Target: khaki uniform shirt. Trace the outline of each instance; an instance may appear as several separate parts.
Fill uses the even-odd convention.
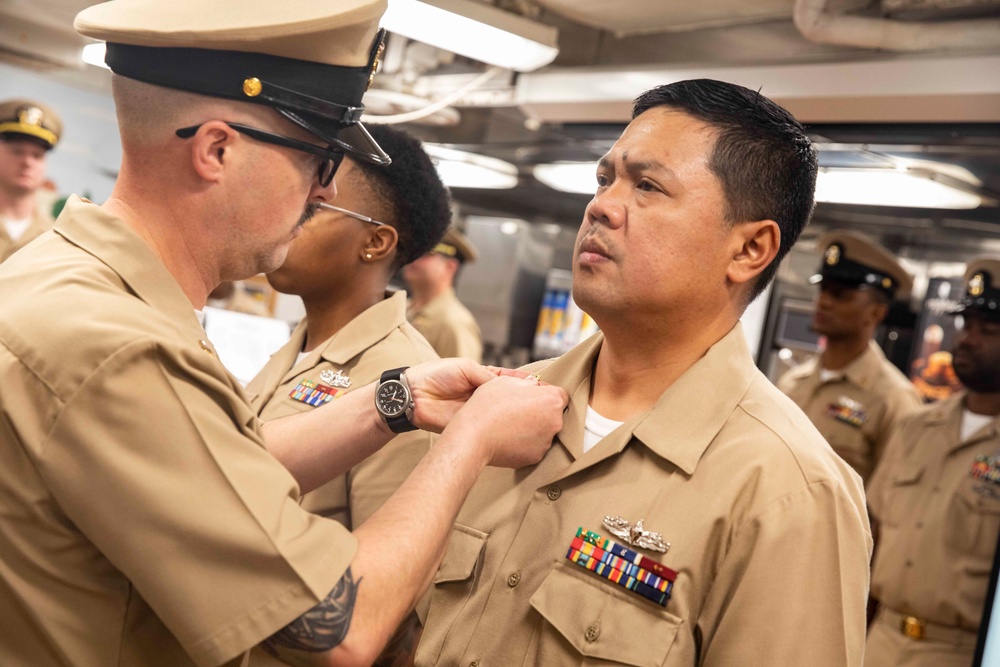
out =
[[[871,537],[860,479],[829,447],[801,412],[756,369],[738,325],[662,395],[652,409],[627,421],[585,454],[582,445],[593,363],[604,338],[599,333],[556,360],[534,366],[542,380],[564,387],[571,396],[562,431],[541,463],[523,470],[486,469],[460,514],[434,585],[416,665],[547,666],[615,664],[649,667],[748,665],[858,667],[862,660]],[[617,515],[661,534],[670,547],[667,554],[638,550],[679,573],[665,608],[569,562],[565,557],[578,526],[611,537],[601,523],[605,515]]]
[[[301,510],[295,479],[265,450],[257,419],[237,382],[225,371],[199,325],[190,301],[150,248],[122,222],[91,203],[72,198],[53,230],[0,266],[0,510],[0,664],[65,667],[238,665],[248,650],[323,600],[341,577],[356,552],[356,541],[341,525]]]
[[[268,363],[246,388],[254,409],[264,422],[318,408],[291,397],[303,381],[330,386],[321,375],[339,372],[350,380],[350,387],[340,389],[346,392],[378,380],[384,370],[413,365],[438,358],[428,343],[406,320],[406,294],[401,290],[366,310],[296,364],[296,359],[304,344],[306,335],[305,322],[299,324],[288,343],[272,356]],[[431,445],[435,436],[423,430],[398,435],[379,451],[341,476],[302,496],[301,505],[311,512],[334,519],[350,529],[356,528],[377,510],[399,487]],[[251,667],[285,664],[256,648],[251,655]]]
[[[897,612],[930,622],[974,631],[978,629],[1000,529],[1000,417],[964,440],[959,439],[965,391],[937,404],[931,404],[905,419],[898,427],[870,483],[869,506],[879,526],[879,541],[872,571],[872,594],[884,605]],[[987,478],[991,471],[996,481]]]
[[[17,241],[11,239],[4,225],[0,224],[0,262],[4,261],[17,251],[52,227],[54,221],[52,216],[37,207],[32,217],[32,221]]]
[[[481,363],[483,349],[480,329],[473,315],[458,299],[453,290],[448,291],[431,300],[420,310],[409,312],[409,318],[414,327],[424,336],[441,358],[466,357]]]
[[[841,377],[823,382],[820,376],[822,367],[818,356],[791,370],[779,379],[778,387],[802,409],[836,452],[858,472],[866,483],[881,456],[889,437],[900,418],[922,405],[916,389],[902,373],[890,363],[874,341],[870,341],[867,350],[843,369]]]
[[[379,380],[383,371],[404,366],[409,366],[438,358],[432,348],[405,319],[406,294],[400,291],[365,311],[299,362],[295,361],[305,341],[305,322],[299,325],[286,345],[272,356],[271,360],[246,388],[251,402],[261,419],[265,421],[316,409],[312,405],[292,398],[296,388],[304,381],[327,385],[320,374],[338,372],[350,379],[349,391]],[[429,448],[433,435],[423,431],[415,431],[397,436],[378,452],[343,475],[302,497],[302,506],[313,512],[336,520],[350,529],[355,528],[371,515],[402,483]]]

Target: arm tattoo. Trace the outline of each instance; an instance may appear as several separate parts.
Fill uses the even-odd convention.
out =
[[[276,649],[283,648],[316,653],[333,649],[343,641],[348,632],[361,579],[354,580],[349,566],[345,573],[324,601],[314,607],[273,635],[264,642],[263,647],[274,653]]]

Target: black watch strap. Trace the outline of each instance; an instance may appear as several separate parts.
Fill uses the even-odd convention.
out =
[[[403,433],[417,430],[417,427],[409,420],[405,411],[396,417],[391,417],[382,416],[390,430],[394,433]],[[380,385],[385,382],[391,380],[400,381],[402,375],[408,367],[401,367],[393,369],[387,370],[382,373],[380,379]],[[412,404],[412,394],[409,397]]]

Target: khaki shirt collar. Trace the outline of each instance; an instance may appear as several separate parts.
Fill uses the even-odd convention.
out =
[[[279,367],[288,369],[279,384],[289,381],[304,369],[316,366],[321,358],[337,366],[342,366],[361,353],[377,344],[406,322],[406,293],[402,290],[387,294],[386,298],[362,312],[303,359],[302,364],[296,364],[294,360],[303,345],[305,338],[305,321],[301,322],[292,335],[292,343],[282,349],[282,353],[290,355],[286,363],[282,363]]]
[[[885,355],[874,340],[869,340],[867,349],[843,369],[844,376],[852,383],[864,389],[870,388],[887,362]]]
[[[139,298],[164,315],[177,326],[178,333],[202,341],[203,346],[209,345],[193,306],[175,279],[152,249],[125,223],[96,205],[73,195],[67,202],[53,229],[70,242],[99,259],[114,271]]]
[[[960,436],[965,407],[966,389],[943,400],[933,404],[921,415],[922,428],[942,427],[952,435],[949,451],[954,451],[979,442],[995,438],[1000,434],[1000,416],[994,418],[986,428],[979,430],[968,438],[963,440]]]
[[[597,334],[547,366],[540,374],[542,380],[563,387],[571,398],[558,439],[576,460],[568,474],[622,451],[632,438],[640,441],[652,451],[691,475],[709,444],[713,441],[745,394],[757,372],[744,338],[741,325],[737,324],[730,332],[716,343],[663,394],[650,410],[631,419],[586,454],[582,453],[584,424],[589,398],[592,370],[598,353],[604,342],[603,334]]]

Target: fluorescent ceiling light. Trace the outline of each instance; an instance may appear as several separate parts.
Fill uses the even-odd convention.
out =
[[[82,51],[81,57],[84,63],[108,69],[111,69],[105,64],[106,42],[99,42],[86,45]]]
[[[935,179],[936,171],[924,169],[880,169],[838,168],[828,167],[819,170],[815,197],[818,202],[917,208],[974,209],[982,205],[982,198],[975,194]],[[596,189],[596,162],[559,162],[534,166],[533,173],[536,179],[554,189],[564,192],[593,195]]]
[[[817,202],[921,208],[958,209],[973,209],[981,206],[982,198],[977,195],[932,179],[935,172],[923,170],[912,170],[821,168],[818,175],[815,197]]]
[[[596,175],[598,166],[596,162],[559,162],[534,166],[533,173],[535,178],[551,188],[564,192],[593,195],[597,189]]]
[[[390,0],[380,25],[389,31],[478,61],[521,72],[533,71],[552,62],[558,53],[557,42],[557,29],[483,3],[470,0]]]
[[[515,166],[502,160],[486,156],[448,148],[438,145],[425,143],[424,148],[433,161],[442,180],[450,188],[509,189],[515,187],[518,181],[518,172]]]

